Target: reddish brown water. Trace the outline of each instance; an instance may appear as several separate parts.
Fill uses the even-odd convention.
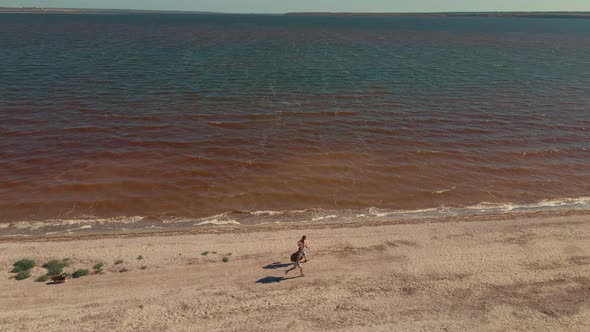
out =
[[[590,20],[425,18],[322,18],[257,16],[102,16],[0,15],[0,77],[0,221],[136,216],[199,218],[231,211],[280,211],[314,209],[359,211],[359,215],[371,207],[393,210],[411,210],[448,207],[463,208],[487,202],[499,205],[524,206],[550,200],[549,206],[589,204],[590,189]]]

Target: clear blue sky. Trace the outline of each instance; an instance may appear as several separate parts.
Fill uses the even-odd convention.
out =
[[[425,12],[448,11],[590,11],[590,0],[0,0],[0,6],[15,7],[52,7],[85,8],[140,9],[185,10],[226,12],[243,13],[280,13],[294,11],[374,12]]]

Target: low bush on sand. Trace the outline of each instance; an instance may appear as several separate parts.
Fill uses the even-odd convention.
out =
[[[13,264],[14,269],[13,267],[12,273],[16,273],[30,270],[31,269],[36,266],[35,262],[33,260],[27,259],[21,259]]]
[[[124,273],[129,271],[128,270],[127,268],[123,268],[119,270],[120,273]]]
[[[98,263],[93,266],[93,270],[96,272],[101,272],[104,265],[103,263]]]
[[[120,259],[118,260],[117,260],[113,263],[116,265],[122,264],[123,262],[124,261]]]
[[[87,269],[79,269],[72,273],[72,277],[74,278],[77,278],[88,275],[89,274],[89,270]]]
[[[209,251],[205,251],[201,253],[201,255],[206,256],[209,254]]]
[[[222,261],[225,263],[229,262],[229,258],[227,257],[223,257]]]
[[[49,276],[47,275],[43,275],[35,279],[36,282],[46,282],[49,278]]]
[[[137,258],[137,260],[142,260],[143,258],[142,254],[141,256],[140,254]]]
[[[14,278],[17,280],[23,280],[28,278],[32,275],[30,275],[30,271],[26,270],[27,271],[22,271],[17,274]]]
[[[42,265],[43,268],[47,269],[48,273],[46,274],[49,276],[53,276],[61,274],[63,271],[64,267],[68,266],[67,265],[66,263],[58,261],[59,260],[52,260]]]
[[[147,266],[141,266],[141,270],[143,270],[147,269]]]

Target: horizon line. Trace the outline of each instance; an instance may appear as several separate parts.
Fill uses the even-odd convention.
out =
[[[373,12],[369,11],[361,12],[318,11],[305,11],[283,12],[270,13],[252,12],[224,12],[210,11],[188,10],[162,9],[143,9],[121,8],[91,8],[69,7],[14,7],[0,6],[0,10],[28,11],[99,11],[122,12],[135,12],[158,13],[217,14],[229,14],[237,15],[241,14],[250,15],[292,15],[296,14],[301,15],[319,15],[323,14],[328,15],[377,15],[381,14],[386,15],[414,15],[418,14],[426,15],[459,14],[590,14],[590,10],[586,11],[567,10],[545,11],[506,11],[502,10],[490,11],[411,11],[389,12]]]

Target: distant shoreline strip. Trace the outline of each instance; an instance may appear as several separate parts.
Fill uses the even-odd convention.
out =
[[[20,8],[12,7],[0,7],[0,13],[43,14],[176,14],[219,15],[261,15],[284,16],[324,16],[347,17],[503,17],[526,18],[561,18],[590,19],[590,12],[578,12],[580,11],[565,12],[561,11],[557,12],[422,12],[393,13],[359,12],[295,12],[271,14],[255,13],[230,13],[199,11],[148,10],[120,9],[88,9],[66,8],[47,8],[25,7]]]

